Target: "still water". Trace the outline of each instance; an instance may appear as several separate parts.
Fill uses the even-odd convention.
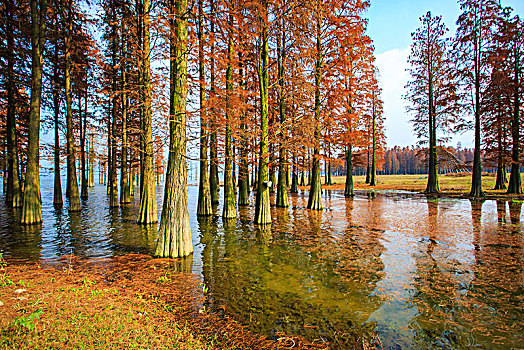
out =
[[[238,220],[222,222],[220,205],[214,218],[199,221],[196,217],[197,186],[188,186],[192,235],[195,251],[188,263],[210,289],[210,308],[222,308],[255,331],[270,337],[280,331],[303,336],[310,340],[321,339],[332,341],[335,348],[349,348],[356,338],[377,333],[385,349],[410,348],[421,349],[436,348],[465,349],[473,348],[502,349],[523,347],[524,341],[524,225],[522,217],[522,201],[474,201],[455,199],[429,199],[420,195],[402,192],[360,192],[352,199],[343,198],[343,191],[324,191],[324,212],[307,211],[307,192],[290,196],[290,209],[272,208],[273,224],[262,231],[253,225],[254,207],[240,208]],[[68,214],[66,202],[63,209],[57,210],[52,205],[52,177],[42,177],[43,223],[38,229],[18,225],[19,211],[5,209],[4,198],[0,197],[0,250],[6,258],[51,259],[72,253],[83,258],[101,258],[131,252],[151,254],[155,246],[156,226],[136,226],[135,220],[138,209],[137,201],[123,208],[109,209],[105,186],[99,185],[89,190],[89,199],[83,202],[81,213]],[[159,216],[163,191],[159,185]]]

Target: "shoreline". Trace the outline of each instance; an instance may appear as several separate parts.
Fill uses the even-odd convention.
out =
[[[128,254],[123,256],[87,261],[65,256],[50,263],[18,260],[1,260],[0,283],[0,348],[57,348],[74,349],[83,347],[121,349],[135,348],[150,349],[164,348],[203,349],[253,348],[260,349],[319,349],[328,348],[328,344],[320,341],[310,342],[300,337],[277,333],[272,339],[252,332],[226,312],[225,307],[220,305],[212,306],[213,298],[207,296],[205,286],[195,275],[184,271],[179,259],[157,259],[147,255]]]

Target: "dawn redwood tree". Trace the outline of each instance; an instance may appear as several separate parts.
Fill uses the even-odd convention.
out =
[[[198,46],[198,59],[199,81],[200,122],[200,158],[199,189],[197,209],[197,216],[201,216],[203,217],[212,215],[211,195],[208,168],[208,155],[207,157],[208,147],[207,114],[206,107],[206,89],[205,66],[204,47],[203,4],[203,0],[198,0],[197,26]]]
[[[6,91],[7,95],[6,122],[6,140],[7,162],[6,204],[12,208],[16,208],[22,206],[22,192],[20,182],[18,149],[16,131],[16,104],[15,95],[17,87],[15,83],[15,74],[20,73],[15,71],[15,62],[17,54],[15,50],[15,30],[16,24],[13,17],[15,5],[13,0],[6,0],[4,7],[5,13],[5,27],[4,31],[5,35],[6,45],[5,49],[7,58],[7,73]]]
[[[31,45],[32,53],[31,96],[29,123],[29,130],[27,162],[22,205],[21,223],[25,225],[37,224],[42,222],[41,202],[39,168],[39,152],[40,112],[42,85],[43,51],[45,44],[45,26],[47,11],[47,0],[31,0],[30,4],[31,18]]]
[[[72,0],[68,0],[66,4],[62,9],[65,11],[66,23],[67,28],[64,34],[64,51],[65,70],[64,74],[65,80],[66,121],[67,163],[67,184],[66,195],[69,200],[69,205],[68,210],[72,212],[81,210],[80,199],[76,169],[75,152],[73,130],[73,108],[72,73],[72,53],[73,45],[72,41],[73,23],[73,5]]]
[[[210,130],[209,140],[210,142],[210,168],[209,175],[211,198],[212,204],[219,204],[219,187],[218,162],[217,126],[215,108],[211,107],[209,116],[210,116],[209,124]],[[216,78],[215,45],[215,37],[216,7],[215,0],[210,0],[210,38],[211,42],[210,53],[210,98],[214,98],[216,93]]]
[[[503,70],[498,67],[494,66],[492,72],[491,80],[488,87],[485,100],[483,107],[482,131],[484,136],[483,142],[485,151],[491,164],[496,162],[497,170],[494,190],[507,190],[506,164],[511,161],[508,156],[509,152],[508,150],[509,140],[511,136],[511,87],[511,77]],[[504,55],[498,56],[499,52],[496,56],[505,59]]]
[[[498,0],[460,0],[459,5],[462,12],[457,21],[457,30],[454,42],[454,56],[457,66],[456,72],[463,85],[464,90],[468,91],[467,96],[471,96],[471,101],[466,102],[474,118],[475,149],[474,154],[471,190],[470,197],[484,197],[485,195],[482,189],[481,166],[481,134],[482,102],[491,75],[490,66],[487,59],[488,51],[492,41],[492,35],[495,22],[499,16],[501,8]]]
[[[236,202],[233,177],[232,171],[233,163],[232,130],[233,108],[232,100],[233,88],[232,84],[233,56],[233,16],[232,11],[234,11],[233,2],[228,2],[229,17],[227,23],[227,53],[226,84],[225,110],[226,118],[225,143],[225,156],[224,179],[224,195],[223,218],[228,219],[236,218]]]
[[[187,193],[186,135],[187,71],[188,29],[188,9],[187,0],[171,0],[169,4],[171,33],[170,40],[170,114],[169,118],[170,126],[170,146],[163,207],[159,231],[159,238],[155,252],[156,256],[173,258],[187,256],[193,252],[189,220]]]
[[[370,115],[371,127],[370,131],[371,135],[371,150],[370,173],[370,186],[376,186],[377,151],[382,133],[383,127],[383,103],[381,97],[381,89],[378,85],[378,82],[374,76],[373,79],[371,89],[371,95],[369,103],[370,111],[369,110]]]
[[[448,43],[444,36],[448,30],[442,20],[441,16],[433,16],[429,10],[424,17],[420,18],[421,25],[412,35],[411,53],[408,59],[410,66],[408,70],[412,79],[406,85],[407,94],[403,97],[411,104],[406,109],[415,117],[411,120],[414,125],[415,133],[419,139],[427,139],[429,159],[428,172],[428,179],[425,193],[439,193],[438,177],[437,139],[437,130],[448,131],[450,126],[453,122],[454,108],[456,100],[455,87],[451,75],[451,67],[448,52]]]
[[[322,193],[321,185],[320,162],[320,141],[321,103],[321,91],[323,63],[322,30],[323,23],[327,14],[324,12],[328,9],[322,5],[322,2],[316,1],[312,9],[314,11],[313,30],[315,41],[315,49],[313,52],[315,65],[314,72],[315,87],[314,100],[314,123],[315,127],[314,136],[314,151],[312,163],[309,195],[307,208],[314,210],[323,210],[321,197]]]
[[[261,0],[259,17],[260,23],[260,49],[257,53],[257,72],[259,83],[260,105],[260,128],[259,151],[258,182],[257,187],[255,211],[255,216],[254,220],[256,224],[261,225],[271,224],[270,200],[268,179],[269,171],[269,101],[269,37],[268,28],[269,24],[268,11],[268,0]]]
[[[522,194],[523,192],[520,173],[522,145],[521,135],[523,114],[521,105],[522,93],[524,89],[524,81],[522,74],[524,63],[524,24],[518,15],[510,19],[505,21],[501,30],[501,37],[506,50],[508,59],[505,62],[508,66],[512,80],[510,84],[512,99],[512,115],[511,124],[512,146],[511,158],[512,162],[510,178],[507,193],[510,194]]]
[[[143,0],[142,4],[143,12],[143,50],[141,59],[142,63],[142,83],[140,87],[143,91],[141,104],[143,105],[143,120],[141,134],[143,146],[143,174],[141,174],[141,191],[139,212],[137,222],[141,224],[150,224],[158,221],[157,212],[156,193],[153,152],[152,119],[151,96],[151,71],[150,62],[151,58],[150,39],[150,0]]]
[[[279,11],[280,19],[278,20],[277,55],[277,64],[279,112],[281,126],[280,130],[279,161],[279,167],[276,202],[276,206],[279,207],[287,208],[289,205],[287,190],[287,178],[288,170],[286,162],[286,151],[285,144],[287,140],[286,115],[286,102],[287,92],[285,89],[285,73],[287,44],[286,39],[286,24],[283,15],[287,9],[287,2],[283,1]]]
[[[61,77],[60,70],[58,41],[56,37],[52,47],[54,51],[52,84],[54,121],[54,193],[53,202],[55,206],[62,207],[63,203],[61,181],[60,158],[60,143],[59,136],[60,114],[60,93]],[[58,24],[56,20],[55,25]]]
[[[120,188],[120,204],[131,203],[131,193],[129,179],[129,174],[128,155],[129,151],[128,138],[128,122],[129,101],[128,94],[128,78],[127,74],[128,66],[127,61],[128,57],[127,53],[129,48],[128,42],[129,38],[128,33],[128,24],[123,17],[127,14],[125,7],[122,10],[121,35],[121,62],[120,66],[121,90],[121,115],[122,121],[121,126],[122,134],[121,157]]]

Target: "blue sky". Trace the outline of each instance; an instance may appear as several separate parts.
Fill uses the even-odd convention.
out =
[[[386,128],[387,144],[391,147],[395,145],[404,146],[416,144],[417,140],[414,136],[409,121],[410,117],[405,111],[405,105],[401,97],[404,93],[404,86],[409,78],[406,71],[411,42],[411,33],[420,26],[419,18],[429,10],[434,15],[441,15],[450,31],[450,35],[454,35],[455,29],[455,23],[460,13],[459,5],[456,0],[371,0],[371,5],[367,12],[366,16],[369,20],[368,31],[374,42],[377,65],[380,71],[384,103],[384,111],[386,119]],[[459,140],[464,147],[473,147],[473,137],[471,131],[464,134],[455,136],[451,144],[455,145]],[[502,5],[514,8],[513,14],[524,14],[524,1],[508,0],[503,0]]]

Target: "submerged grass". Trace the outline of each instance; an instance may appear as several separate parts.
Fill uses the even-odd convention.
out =
[[[235,349],[248,348],[267,349],[276,348],[285,349],[291,338],[295,349],[322,348],[323,344],[309,344],[297,338],[281,337],[276,342],[246,331],[245,327],[226,316],[210,314],[202,306],[202,287],[193,275],[177,272],[175,261],[166,259],[154,259],[141,255],[128,255],[110,260],[87,263],[68,258],[54,266],[44,268],[36,264],[11,264],[7,267],[4,260],[0,274],[4,281],[11,281],[0,285],[0,349],[58,349]]]

